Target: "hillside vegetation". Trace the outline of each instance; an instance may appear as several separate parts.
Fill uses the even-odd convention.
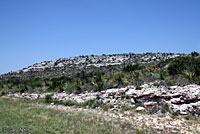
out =
[[[184,85],[192,83],[200,84],[200,58],[198,53],[194,52],[190,55],[186,55],[174,58],[167,59],[162,61],[146,64],[140,64],[138,63],[134,64],[130,63],[125,66],[117,71],[117,66],[109,66],[105,67],[106,71],[100,69],[99,71],[88,72],[83,69],[79,72],[70,75],[45,78],[36,77],[23,79],[16,77],[12,77],[8,79],[0,79],[0,90],[2,90],[2,94],[9,92],[50,92],[48,91],[55,92],[61,92],[65,91],[69,93],[80,93],[84,91],[99,91],[104,90],[110,88],[115,88],[124,87],[128,85],[135,85],[139,89],[141,84],[151,82],[157,81],[156,85],[164,85],[168,86],[175,85]],[[118,68],[123,67],[119,65]]]

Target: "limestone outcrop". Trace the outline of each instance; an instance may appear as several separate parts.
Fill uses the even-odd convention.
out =
[[[166,105],[173,111],[179,113],[183,115],[190,114],[196,115],[200,115],[200,86],[195,84],[191,85],[181,86],[172,86],[168,87],[162,86],[154,86],[154,83],[148,83],[150,84],[145,84],[141,86],[141,90],[136,90],[138,89],[134,86],[128,86],[124,88],[117,88],[109,89],[99,92],[86,92],[79,94],[68,94],[64,92],[60,93],[53,93],[53,95],[52,98],[59,101],[63,101],[70,100],[75,101],[79,103],[81,103],[85,102],[89,100],[97,100],[102,103],[105,104],[111,104],[115,107],[111,110],[116,110],[123,106],[135,107],[138,111],[142,111],[146,109],[151,108],[165,104]],[[13,96],[23,98],[36,99],[40,99],[44,98],[48,94],[52,94],[52,93],[45,93],[41,94],[37,93],[25,93],[19,94],[21,93],[16,93],[14,94],[7,94],[7,96]]]

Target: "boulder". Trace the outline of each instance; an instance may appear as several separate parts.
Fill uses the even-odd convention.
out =
[[[180,106],[180,114],[185,115],[189,113],[187,113],[188,111],[188,105],[186,104],[184,104]]]
[[[145,108],[140,106],[136,108],[136,111],[145,111]]]
[[[171,98],[171,103],[175,104],[179,104],[181,101],[181,99],[179,98],[173,98],[172,100]]]

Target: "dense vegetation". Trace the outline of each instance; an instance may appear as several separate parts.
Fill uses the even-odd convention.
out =
[[[7,80],[0,80],[0,90],[4,89],[3,93],[8,91],[13,92],[36,92],[57,91],[61,92],[65,91],[70,93],[72,92],[76,93],[80,93],[84,91],[90,91],[92,90],[97,91],[104,90],[110,88],[114,88],[123,87],[129,85],[135,85],[139,87],[141,83],[147,82],[151,82],[158,81],[157,85],[173,85],[177,84],[182,85],[192,83],[200,84],[200,60],[199,56],[197,52],[193,52],[191,55],[170,59],[156,63],[145,65],[134,64],[134,65],[130,64],[124,67],[122,71],[112,71],[112,66],[109,67],[111,71],[107,73],[100,71],[93,72],[87,73],[83,70],[79,73],[69,76],[65,76],[54,78],[46,78],[20,79],[14,78]]]
[[[179,57],[181,58],[176,59],[169,65],[168,70],[169,74],[172,75],[180,75],[178,74],[185,75],[189,80],[194,81],[198,81],[200,77],[199,78],[200,74],[200,58],[183,57]]]

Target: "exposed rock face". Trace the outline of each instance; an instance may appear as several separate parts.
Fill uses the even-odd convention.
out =
[[[43,77],[47,78],[50,77],[56,77],[60,76],[73,74],[82,70],[89,72],[99,71],[97,70],[100,69],[101,72],[103,67],[105,72],[110,70],[109,66],[112,66],[114,70],[118,71],[123,68],[123,66],[131,63],[132,64],[137,64],[135,63],[144,64],[152,63],[165,60],[171,58],[173,58],[184,55],[182,54],[162,53],[153,53],[139,54],[135,54],[129,53],[131,54],[123,54],[103,55],[99,56],[95,55],[87,56],[72,57],[68,58],[62,58],[57,60],[47,61],[35,64],[23,69],[16,72],[11,72],[7,74],[5,74],[1,76],[0,77],[4,78],[17,77],[22,78]],[[114,67],[117,66],[116,68]]]
[[[153,85],[153,83],[149,83],[151,84],[145,84],[141,86],[141,90],[136,90],[136,87],[132,86],[129,86],[125,88],[108,89],[104,91],[98,92],[87,92],[79,94],[68,94],[64,92],[62,93],[54,93],[53,97],[52,98],[60,101],[71,100],[77,101],[78,103],[82,103],[86,101],[91,100],[97,99],[101,102],[105,104],[110,104],[114,105],[114,108],[121,108],[119,107],[125,105],[127,106],[134,107],[139,104],[144,106],[145,107],[159,106],[162,102],[166,104],[175,112],[185,115],[185,114],[189,114],[200,115],[200,86],[198,85],[189,85],[181,87],[182,86],[174,86],[168,87],[160,86],[158,87]],[[38,94],[29,94],[25,93],[21,94],[18,93],[14,94],[8,94],[8,96],[12,96],[28,98],[33,99],[44,98],[47,94],[51,94],[50,93]],[[142,111],[146,109],[145,108],[139,107],[137,107],[138,111]]]

